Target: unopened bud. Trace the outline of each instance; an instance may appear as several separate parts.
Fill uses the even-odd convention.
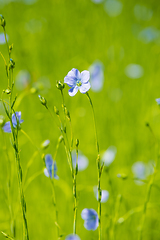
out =
[[[60,143],[64,140],[64,137],[61,135],[58,140],[59,144]]]
[[[15,64],[14,60],[10,58],[9,67],[9,69],[11,69],[15,68]]]
[[[76,139],[76,147],[80,146],[79,145],[79,139]]]
[[[3,115],[0,115],[0,126],[3,127],[5,123],[5,119]]]
[[[65,86],[61,81],[57,81],[56,87],[60,90],[63,90]]]
[[[4,28],[6,24],[4,17],[0,14],[0,25]]]
[[[59,111],[55,105],[54,107],[54,111],[56,115],[59,115]]]
[[[45,106],[46,108],[47,106],[47,102],[45,98],[39,95],[38,97],[39,97],[41,104]]]
[[[6,94],[10,94],[11,92],[11,91],[8,87],[5,91]]]
[[[41,143],[41,147],[42,149],[46,149],[49,145],[50,144],[50,140],[46,139],[48,140],[45,140],[45,141]]]
[[[117,174],[117,177],[120,178],[124,180],[128,178],[129,177],[125,174],[124,173],[120,174]]]
[[[65,107],[64,106],[64,110],[67,118],[70,120],[70,114],[67,108]]]

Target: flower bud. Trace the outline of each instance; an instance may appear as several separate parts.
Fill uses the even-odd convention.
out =
[[[47,100],[43,97],[39,95],[38,97],[39,97],[41,104],[45,106],[46,108],[47,106]]]
[[[3,115],[0,115],[0,127],[3,127],[5,123],[5,119]]]
[[[70,114],[67,108],[65,107],[64,106],[64,110],[67,118],[70,120]]]
[[[61,135],[58,140],[59,144],[60,143],[64,140],[64,137]]]
[[[48,140],[46,140],[41,143],[41,147],[42,149],[46,149],[50,144],[50,140],[46,139]]]
[[[4,92],[7,94],[10,94],[11,93],[11,89],[7,88]]]
[[[120,174],[117,174],[117,177],[123,179],[121,180],[125,180],[129,177],[125,174],[124,173]]]
[[[54,111],[56,115],[59,115],[59,111],[55,105],[54,107]]]
[[[76,147],[80,146],[79,145],[79,139],[76,139]]]
[[[0,25],[4,28],[6,24],[4,17],[0,14]]]
[[[57,81],[56,87],[60,90],[62,91],[63,90],[65,86],[61,81]]]
[[[10,58],[9,67],[9,69],[14,69],[15,68],[15,64],[14,60]]]

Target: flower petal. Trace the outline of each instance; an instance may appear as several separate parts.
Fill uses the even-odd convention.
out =
[[[23,121],[22,119],[21,121],[21,112],[16,112],[12,114],[12,122],[14,127],[18,126],[17,125],[17,118],[19,120],[19,124],[22,122],[20,121],[24,122]]]
[[[83,209],[83,210],[81,214],[82,219],[85,220],[84,227],[88,230],[96,230],[98,226],[98,216],[97,212],[93,209]]]
[[[86,169],[88,167],[89,161],[87,157],[83,155],[81,151],[79,149],[78,154],[78,171],[82,171]],[[74,170],[76,167],[76,158],[77,160],[76,150],[73,150],[72,153],[72,159]]]
[[[89,71],[85,70],[81,72],[81,80],[82,84],[85,83],[87,83],[88,82],[90,78],[90,74]]]
[[[87,92],[90,88],[91,86],[89,81],[88,83],[82,84],[79,88],[80,92],[83,93],[83,94]]]
[[[72,87],[71,90],[70,88],[68,92],[70,96],[74,96],[78,91],[78,86],[74,86],[76,87]]]
[[[65,83],[70,87],[72,87],[76,86],[77,79],[80,79],[80,73],[78,69],[73,68],[71,71],[69,71],[67,75],[64,79],[64,83]]]
[[[4,126],[3,127],[3,131],[9,133],[11,133],[11,129],[10,122],[6,122]]]
[[[77,235],[71,234],[67,236],[65,240],[80,240],[79,236]]]
[[[53,164],[53,160],[51,155],[50,154],[46,154],[48,155],[45,155],[45,162],[47,170],[49,174],[50,178],[52,178],[52,174]]]

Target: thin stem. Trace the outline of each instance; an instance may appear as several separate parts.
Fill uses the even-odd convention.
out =
[[[149,129],[154,138],[155,142],[155,147],[157,154],[156,160],[155,162],[154,171],[149,182],[146,196],[145,200],[144,205],[141,221],[141,224],[139,233],[138,240],[142,240],[142,236],[144,224],[146,216],[147,208],[148,204],[150,199],[151,191],[155,177],[157,170],[157,166],[159,158],[159,145],[158,140],[157,140],[151,127],[148,123],[147,126]]]
[[[51,180],[52,189],[53,195],[53,202],[55,210],[55,219],[56,219],[55,223],[57,231],[57,239],[59,239],[59,227],[60,229],[58,222],[58,213],[56,199],[55,189],[54,180],[54,176]]]
[[[102,192],[101,187],[101,181],[102,169],[100,161],[99,146],[97,130],[96,125],[95,114],[93,104],[88,92],[86,92],[86,96],[88,97],[92,110],[93,116],[94,125],[95,135],[96,142],[97,154],[97,162],[98,178],[98,210],[99,226],[98,230],[99,232],[99,240],[103,239],[102,238],[102,232],[101,215],[101,196]]]
[[[78,145],[76,148],[76,166],[74,171],[73,184],[73,188],[74,204],[74,214],[73,229],[73,234],[76,234],[76,230],[77,218],[77,182],[78,166]]]

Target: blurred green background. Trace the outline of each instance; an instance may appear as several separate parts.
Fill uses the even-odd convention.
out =
[[[155,99],[160,97],[159,85],[160,75],[160,23],[159,19],[160,5],[156,0],[122,0],[118,3],[112,0],[96,2],[89,0],[60,0],[14,1],[0,0],[0,11],[6,20],[6,29],[9,39],[9,43],[14,45],[12,56],[16,63],[14,73],[15,79],[20,70],[26,70],[30,75],[30,82],[24,90],[14,89],[19,95],[19,100],[23,96],[22,100],[16,111],[21,111],[24,122],[22,128],[32,139],[38,147],[46,138],[52,142],[45,152],[54,155],[58,137],[59,131],[46,110],[39,102],[38,94],[45,97],[51,110],[55,104],[62,113],[60,92],[55,87],[57,80],[62,80],[73,67],[81,71],[86,70],[96,61],[101,61],[104,67],[104,84],[102,90],[97,92],[89,91],[95,110],[100,148],[103,153],[110,145],[117,147],[116,157],[110,168],[110,175],[113,187],[113,193],[109,184],[107,172],[105,170],[102,177],[102,189],[108,190],[110,194],[109,200],[102,204],[102,214],[103,240],[108,239],[108,230],[110,226],[110,219],[114,211],[117,194],[123,195],[117,218],[121,217],[130,210],[144,205],[149,177],[146,184],[136,185],[133,179],[132,166],[135,162],[140,161],[147,163],[151,160],[155,161],[156,157],[154,138],[145,125],[149,122],[157,138],[160,138],[160,112]],[[81,239],[98,239],[98,231],[88,231],[84,228],[80,213],[85,208],[92,208],[97,210],[97,202],[92,189],[97,183],[96,152],[92,113],[87,97],[79,92],[73,98],[68,95],[67,85],[64,92],[65,102],[71,114],[74,136],[80,140],[80,149],[89,160],[89,165],[86,170],[78,174],[78,191],[79,197],[77,233]],[[25,192],[30,239],[56,239],[54,220],[54,210],[52,202],[52,193],[49,179],[42,173],[26,188]],[[15,215],[17,240],[21,238],[22,229],[21,212],[19,208],[19,196],[17,186],[17,179],[14,156],[10,141],[10,134],[0,133],[0,230],[10,234],[10,216],[7,197],[8,187],[8,163],[11,167],[11,186],[12,206]],[[72,233],[73,211],[72,188],[72,180],[64,149],[62,143],[57,155],[58,175],[60,179],[55,182],[59,214],[59,223],[65,235]],[[152,205],[147,211],[143,234],[143,240],[160,239],[160,193],[158,188],[153,186],[150,201]],[[142,212],[132,214],[123,224],[116,224],[115,239],[137,239]],[[20,135],[21,161],[24,175],[27,164],[35,152],[35,148],[21,132]],[[37,154],[28,172],[27,179],[36,173],[42,171],[44,166],[41,157]],[[0,58],[1,79],[0,92],[7,87],[7,81],[3,59]],[[43,82],[40,92],[31,95],[30,88]],[[0,44],[0,50],[7,60],[7,50],[5,44]],[[128,175],[128,179],[124,180],[116,177],[119,173]],[[159,180],[159,167],[155,179],[155,184],[160,187]],[[130,73],[129,64],[136,64],[134,73]],[[6,158],[5,145],[6,144],[10,160],[9,164]],[[5,116],[2,104],[0,106],[0,114]],[[1,234],[0,239],[5,239]]]

